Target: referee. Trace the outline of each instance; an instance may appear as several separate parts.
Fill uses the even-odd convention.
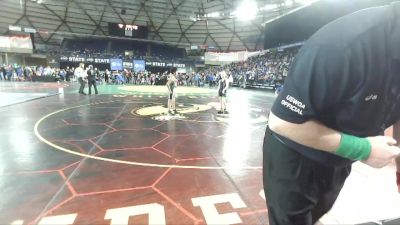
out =
[[[365,9],[340,18],[323,27],[310,38],[298,53],[285,81],[285,85],[272,107],[264,141],[263,178],[270,225],[311,225],[316,223],[326,212],[330,210],[350,172],[352,163],[358,160],[374,168],[380,168],[392,162],[397,158],[397,168],[400,173],[399,149],[394,139],[383,135],[385,129],[394,125],[394,138],[400,141],[400,66],[400,3],[394,3],[387,6]]]
[[[86,82],[85,80],[87,76],[83,68],[84,68],[84,64],[80,62],[79,67],[76,68],[74,72],[75,77],[77,78],[80,84],[79,93],[79,94],[86,95],[86,93],[84,93],[84,90]]]
[[[89,65],[89,67],[87,71],[87,75],[89,90],[89,95],[91,95],[91,88],[93,85],[95,92],[96,96],[98,93],[96,81],[97,75],[97,71],[94,70],[92,65]]]

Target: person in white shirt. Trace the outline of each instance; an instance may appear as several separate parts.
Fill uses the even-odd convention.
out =
[[[84,68],[84,64],[80,62],[79,67],[76,68],[74,72],[75,77],[77,78],[80,84],[79,93],[79,94],[86,95],[86,93],[84,93],[84,90],[86,82],[84,79],[86,79],[87,74],[85,72]]]
[[[232,73],[229,73],[228,77],[229,76],[228,78],[229,82],[229,87],[233,85],[233,81],[234,82]]]

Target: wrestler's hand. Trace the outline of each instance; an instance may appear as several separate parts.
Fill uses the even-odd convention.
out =
[[[369,141],[371,145],[371,152],[368,158],[362,162],[372,167],[377,168],[381,168],[392,162],[394,158],[400,156],[400,148],[396,146],[394,146],[396,143],[396,139],[395,141],[392,137],[384,136],[377,136],[373,137],[369,137],[367,138]]]

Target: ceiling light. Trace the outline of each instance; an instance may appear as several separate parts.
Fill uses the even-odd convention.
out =
[[[210,18],[215,18],[220,16],[220,13],[218,12],[211,12],[213,13],[208,13],[206,16]]]
[[[16,31],[21,32],[22,30],[23,29],[19,26],[17,26],[9,25],[9,30],[12,31]]]
[[[239,6],[232,14],[236,16],[238,19],[243,21],[250,20],[254,19],[256,17],[258,10],[256,2],[253,0],[249,1],[243,1]]]
[[[262,10],[267,11],[271,10],[276,9],[279,7],[278,4],[269,4],[265,5],[263,8],[262,6]]]
[[[294,2],[292,1],[294,0],[286,0],[285,3],[286,6],[292,6]]]
[[[296,2],[306,5],[313,3],[319,0],[296,0]]]

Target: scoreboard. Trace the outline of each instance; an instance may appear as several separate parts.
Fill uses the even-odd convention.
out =
[[[108,23],[108,26],[109,34],[113,36],[125,37],[138,38],[147,39],[148,35],[148,28],[144,26],[132,25],[128,24],[116,23]]]

